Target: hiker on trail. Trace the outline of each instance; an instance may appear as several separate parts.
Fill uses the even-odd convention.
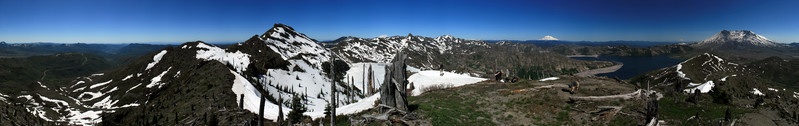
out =
[[[494,74],[496,80],[499,81],[500,81],[503,73],[501,72],[503,71],[496,71],[498,72]]]
[[[577,90],[578,92],[578,88],[580,85],[580,81],[579,79],[575,81],[572,81],[572,82],[569,86],[571,90],[570,91],[571,94],[574,94]]]

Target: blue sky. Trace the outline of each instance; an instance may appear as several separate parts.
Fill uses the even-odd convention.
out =
[[[384,1],[378,0],[356,1],[339,0],[311,1],[300,0],[256,1],[231,0],[217,1],[138,0],[134,1],[112,0],[51,0],[47,1],[31,0],[0,0],[0,41],[13,42],[73,42],[96,43],[159,42],[181,42],[199,40],[210,42],[241,42],[256,34],[262,34],[275,23],[284,23],[317,40],[332,40],[343,36],[370,37],[414,34],[433,37],[449,34],[459,38],[490,40],[504,39],[521,40],[532,40],[548,35],[564,40],[583,41],[633,40],[656,41],[698,41],[711,36],[722,30],[749,30],[779,42],[799,42],[799,1],[793,0],[763,1],[745,0],[546,0],[441,1]]]

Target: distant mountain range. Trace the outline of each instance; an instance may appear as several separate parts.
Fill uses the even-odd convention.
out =
[[[733,31],[724,30],[711,37],[692,45],[693,47],[711,49],[713,50],[718,49],[735,49],[758,48],[781,47],[786,45],[779,43],[775,42],[764,37],[747,30],[743,30]]]
[[[601,42],[587,41],[577,41],[555,40],[482,40],[491,43],[495,43],[504,41],[520,43],[533,44],[537,46],[546,47],[551,47],[557,45],[566,45],[589,46],[619,46],[623,45],[628,46],[645,48],[648,47],[662,45],[666,45],[680,43],[682,42],[663,42],[641,41],[621,41],[623,40],[615,41],[605,41]]]

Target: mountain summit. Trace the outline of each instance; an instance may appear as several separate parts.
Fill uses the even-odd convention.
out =
[[[759,35],[758,35],[751,31],[746,30],[742,30],[732,31],[723,30],[717,34],[698,43],[693,46],[700,48],[725,49],[741,49],[751,47],[776,47],[780,44]]]
[[[552,36],[543,36],[545,37],[538,39],[541,40],[560,40]]]

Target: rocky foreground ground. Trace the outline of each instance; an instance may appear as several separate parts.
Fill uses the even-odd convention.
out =
[[[545,81],[525,80],[515,83],[505,83],[489,80],[466,86],[448,88],[442,87],[422,90],[431,90],[421,95],[409,97],[410,108],[415,124],[426,125],[645,125],[654,121],[646,119],[648,113],[652,113],[647,106],[652,106],[651,101],[658,99],[656,112],[657,118],[656,123],[668,125],[731,125],[759,125],[788,124],[768,120],[780,119],[767,107],[755,108],[717,104],[712,103],[710,96],[700,95],[697,104],[685,101],[690,97],[686,94],[672,94],[655,90],[647,91],[646,85],[640,86],[605,78],[564,76],[556,80]],[[577,79],[581,80],[581,87],[576,93],[572,94],[568,91],[568,84]],[[349,117],[378,114],[376,109]],[[730,120],[724,120],[728,107],[730,112]],[[387,124],[391,122],[366,122],[370,124]],[[753,120],[767,120],[765,122]]]

